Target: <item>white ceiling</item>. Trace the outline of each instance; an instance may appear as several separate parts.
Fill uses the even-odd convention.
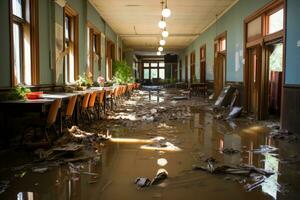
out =
[[[125,44],[128,48],[132,48],[136,50],[156,51],[159,44],[158,44],[161,32],[157,24],[161,17],[161,0],[90,0],[100,14],[113,29],[118,34],[121,36]],[[172,12],[171,17],[167,18],[167,29],[171,35],[166,39],[167,43],[164,49],[171,51],[177,51],[186,47],[206,28],[216,19],[216,15],[220,15],[236,2],[238,0],[168,0],[168,6]]]

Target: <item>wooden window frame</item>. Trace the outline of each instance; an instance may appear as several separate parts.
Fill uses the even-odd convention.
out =
[[[152,79],[151,74],[151,70],[153,69],[157,69],[157,78],[161,78],[160,77],[159,69],[163,69],[166,70],[165,62],[162,60],[143,60],[142,63],[142,74],[143,72],[142,76],[143,80],[150,80]],[[149,79],[144,79],[144,69],[148,69],[149,71]],[[151,64],[153,63],[157,63],[157,66],[156,67],[152,67]],[[159,64],[160,63],[161,63],[164,62],[164,67],[160,67]],[[147,63],[150,65],[148,67],[144,67],[144,64]]]
[[[65,47],[66,42],[65,39],[65,21],[66,17],[69,17],[70,18],[73,25],[73,26],[71,29],[72,33],[69,32],[72,37],[73,34],[73,38],[75,40],[71,42],[74,54],[74,80],[75,82],[78,78],[79,74],[79,51],[78,47],[79,43],[79,35],[78,26],[79,19],[78,21],[78,16],[77,12],[73,9],[67,4],[66,4],[63,10],[63,49],[66,55],[64,56],[69,56],[68,54],[70,53],[68,48]],[[66,70],[65,68],[67,67],[64,58],[64,83],[68,83],[73,84],[72,82],[69,82],[70,78],[70,74],[67,75],[68,76],[68,80],[65,79],[66,75],[65,75]]]
[[[95,56],[98,56],[98,69],[100,76],[101,74],[101,52],[101,33],[92,23],[88,22],[87,27],[89,30],[89,47],[88,52],[89,50],[89,56],[90,72],[92,73],[92,77],[94,77],[94,69],[95,71],[94,60]]]
[[[15,80],[14,61],[13,33],[13,25],[14,23],[20,26],[21,30],[20,40],[21,54],[21,68],[22,66],[21,83],[19,84],[25,84],[24,69],[25,69],[24,56],[24,36],[25,38],[24,31],[24,26],[29,26],[29,35],[26,36],[30,38],[30,59],[31,67],[30,65],[31,71],[31,85],[38,85],[40,81],[39,55],[39,32],[38,9],[38,0],[23,0],[22,4],[22,18],[14,15],[12,5],[12,0],[9,0],[9,20],[10,24],[9,28],[10,36],[10,66],[11,64],[10,70],[11,86],[16,86],[17,84]],[[30,22],[26,22],[26,16],[30,18]]]
[[[244,56],[245,60],[244,69],[244,106],[248,112],[250,104],[249,95],[249,90],[250,86],[249,79],[249,67],[250,63],[248,55],[250,50],[249,49],[258,45],[262,50],[262,62],[260,64],[264,73],[262,77],[262,82],[260,88],[267,88],[267,76],[268,74],[264,72],[267,68],[267,62],[265,61],[266,57],[266,44],[270,43],[277,40],[282,40],[283,44],[283,60],[282,83],[282,88],[285,82],[285,75],[286,63],[285,58],[286,52],[285,48],[286,44],[285,40],[286,34],[286,0],[274,0],[267,4],[263,7],[255,12],[244,20]],[[260,16],[262,16],[264,22],[263,25],[263,33],[262,37],[255,41],[251,42],[247,42],[247,23],[252,20]],[[270,34],[268,34],[268,16],[283,8],[284,9],[283,30]],[[262,92],[263,90],[259,92],[261,96],[259,99],[260,104],[257,116],[258,119],[265,119],[267,106],[263,104],[268,94]],[[281,97],[281,109],[283,108],[282,103],[283,94]],[[282,114],[281,116],[281,122],[282,120]]]

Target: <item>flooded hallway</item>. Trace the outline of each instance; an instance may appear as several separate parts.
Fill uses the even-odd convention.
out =
[[[128,0],[2,0],[0,4],[0,23],[3,28],[1,36],[0,81],[0,200],[87,200],[159,199],[163,200],[202,199],[297,200],[300,194],[300,117],[300,79],[297,75],[300,68],[300,30],[296,19],[299,15],[300,4],[298,0]]]

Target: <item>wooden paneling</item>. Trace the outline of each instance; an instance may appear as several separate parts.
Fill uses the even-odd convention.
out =
[[[282,113],[282,128],[288,130],[293,133],[297,133],[300,134],[300,85],[285,85],[284,88],[283,104]]]

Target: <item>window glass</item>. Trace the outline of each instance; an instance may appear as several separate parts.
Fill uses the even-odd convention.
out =
[[[23,12],[22,7],[23,1],[21,0],[12,0],[12,7],[13,15],[17,16],[21,18],[23,18]]]
[[[249,38],[261,35],[261,26],[262,28],[261,24],[262,26],[261,21],[262,23],[261,17],[259,17],[254,20],[248,23],[247,28],[247,36],[248,40]]]
[[[158,67],[158,63],[151,63],[151,67]]]
[[[280,10],[274,13],[269,16],[269,29],[268,33],[271,34],[279,31],[283,29],[283,9]]]
[[[149,79],[149,69],[144,69],[144,79]]]
[[[149,67],[149,63],[144,63],[144,67]]]
[[[281,43],[277,44],[275,44],[272,48],[270,55],[270,71],[282,72],[282,68],[283,64],[282,65],[283,57],[283,44]]]
[[[20,35],[21,37],[20,30],[20,26],[14,23],[13,26],[13,37],[14,55],[14,79],[15,77],[16,84],[20,84],[22,80],[21,78],[22,76],[22,63],[21,50],[21,46],[20,44],[21,40]]]
[[[165,69],[163,68],[164,69],[159,69],[159,78],[161,79],[165,79]]]
[[[69,34],[70,26],[70,21],[69,17],[65,17],[65,38],[67,42],[70,38],[69,39],[70,32]]]
[[[151,72],[151,78],[158,78],[158,71],[155,67],[154,70],[152,67]]]
[[[225,51],[226,49],[226,39],[224,38],[225,39],[221,39],[220,44],[220,51]]]
[[[164,62],[160,62],[159,65],[159,67],[165,67],[165,63]]]

